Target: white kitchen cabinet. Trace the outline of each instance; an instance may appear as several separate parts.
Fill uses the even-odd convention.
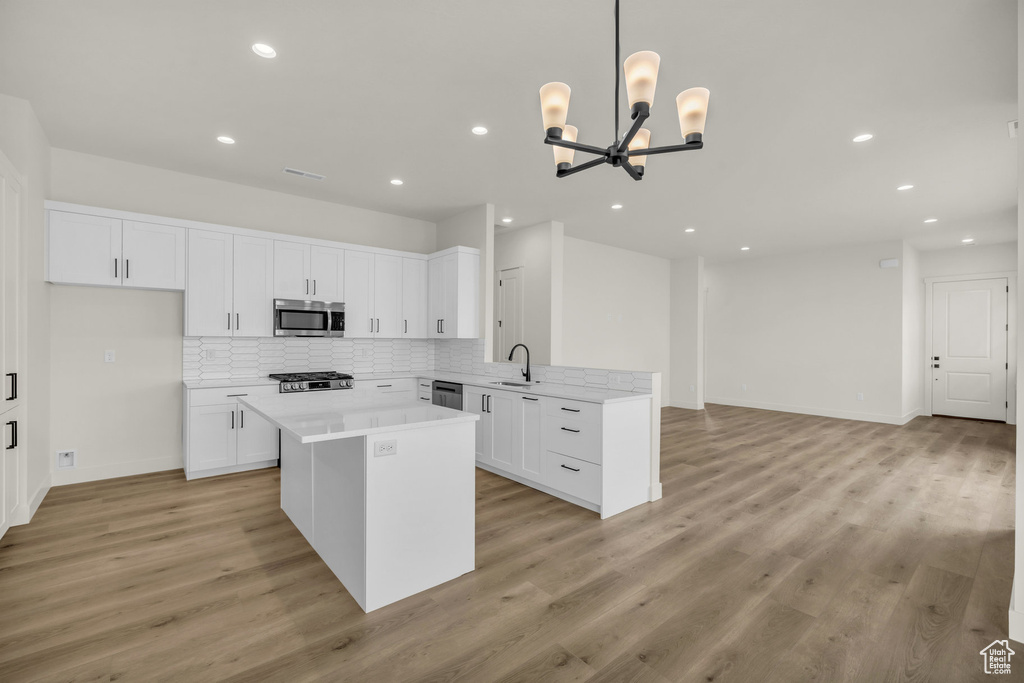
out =
[[[0,167],[0,265],[3,269],[0,279],[0,358],[0,374],[3,378],[2,391],[0,395],[0,414],[21,406],[24,380],[23,367],[24,355],[22,351],[23,317],[26,311],[23,305],[24,290],[23,279],[24,273],[20,251],[21,214],[20,185],[3,163]],[[19,375],[22,380],[22,388],[18,385]],[[4,161],[1,154],[0,161]]]
[[[2,418],[3,436],[0,440],[0,473],[0,538],[15,521],[16,511],[20,502],[19,488],[22,475],[21,471],[24,451],[21,442],[25,435],[21,406],[3,413]]]
[[[311,256],[310,265],[310,273],[312,282],[311,297],[316,300],[332,302],[345,302],[344,280],[345,266],[345,249],[314,245],[310,249]]]
[[[304,300],[310,298],[311,286],[311,254],[310,245],[302,243],[274,240],[274,297],[283,299]]]
[[[391,398],[389,399],[402,398],[412,401],[417,399],[417,380],[410,378],[399,378],[395,379],[369,380],[353,380],[353,391],[370,395]]]
[[[233,247],[233,280],[232,284],[233,318],[233,337],[272,337],[274,330],[273,316],[274,256],[273,240],[235,235]]]
[[[123,260],[121,271],[122,285],[128,287],[151,289],[183,290],[185,286],[186,260],[186,231],[177,227],[132,221],[124,221],[121,238],[121,253]]]
[[[48,226],[48,281],[58,283],[117,286],[121,284],[123,265],[121,258],[122,223],[120,219],[55,211],[50,211]]]
[[[54,283],[129,287],[151,289],[182,290],[185,285],[186,234],[184,228],[58,211],[50,211],[48,226],[48,280]]]
[[[479,285],[479,252],[461,247],[454,247],[431,256],[428,263],[429,299],[428,310],[428,336],[432,338],[475,338],[479,336],[478,325]]]
[[[417,396],[418,400],[432,403],[432,380],[425,378],[417,378]]]
[[[402,326],[401,337],[408,338],[426,338],[428,330],[428,263],[425,259],[402,258]]]
[[[398,338],[402,336],[404,326],[402,319],[403,303],[402,299],[403,291],[402,281],[403,269],[403,259],[398,256],[375,254],[374,259],[373,316],[375,323],[374,337],[385,338]]]
[[[221,388],[186,389],[184,393],[184,454],[186,478],[191,479],[274,466],[278,460],[279,438],[277,428],[268,421],[238,403],[238,398],[245,396],[276,396],[279,390],[277,384],[246,387],[236,386]]]
[[[515,418],[513,439],[514,471],[529,479],[537,481],[542,481],[543,454],[544,450],[542,440],[542,420],[545,398],[524,395],[520,395],[518,406],[513,413]]]
[[[486,408],[490,416],[491,426],[491,440],[489,457],[485,457],[485,462],[510,473],[515,473],[516,467],[515,443],[514,433],[517,420],[515,412],[519,404],[518,396],[513,393],[489,391],[486,400]]]
[[[373,319],[373,283],[374,253],[346,250],[344,259],[345,321],[345,338],[368,338],[374,336],[375,323]]]
[[[188,233],[188,261],[185,300],[185,336],[232,336],[234,328],[233,311],[233,234],[192,229]]]

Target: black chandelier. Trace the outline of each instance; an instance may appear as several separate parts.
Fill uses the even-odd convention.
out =
[[[570,92],[569,86],[560,82],[547,83],[540,90],[542,115],[546,136],[543,142],[553,146],[557,177],[564,177],[606,163],[622,168],[636,181],[643,179],[645,162],[648,155],[701,149],[710,91],[705,88],[691,88],[680,93],[675,100],[684,144],[650,148],[650,131],[641,127],[649,116],[654,97],[661,56],[654,52],[643,51],[632,54],[623,63],[632,124],[624,136],[619,138],[619,1],[615,0],[615,142],[606,149],[577,143],[577,127],[566,124]],[[572,165],[575,151],[588,152],[599,157],[575,167]]]

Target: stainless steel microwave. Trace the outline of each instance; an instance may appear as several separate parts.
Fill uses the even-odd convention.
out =
[[[274,299],[274,336],[344,337],[345,324],[344,303],[280,299]]]

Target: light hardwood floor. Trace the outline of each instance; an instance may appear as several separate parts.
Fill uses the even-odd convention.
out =
[[[1013,563],[1014,427],[944,418],[919,418],[902,427],[710,405],[705,413],[666,408],[663,415],[662,499],[602,522],[596,515],[481,470],[477,475],[477,571],[366,616],[279,510],[277,469],[188,482],[176,471],[52,489],[31,525],[13,528],[0,543],[0,681],[17,681],[467,681],[675,682],[680,681],[985,681],[979,649],[1005,636]]]

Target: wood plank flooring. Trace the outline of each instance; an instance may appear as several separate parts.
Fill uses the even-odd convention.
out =
[[[706,411],[663,410],[662,499],[602,522],[596,515],[484,471],[477,471],[477,571],[366,616],[279,510],[277,469],[188,482],[179,470],[52,489],[30,525],[12,528],[0,543],[0,681],[17,681],[466,681],[475,683],[563,681],[659,683],[686,681],[985,681],[979,649],[1005,636],[1013,565],[1014,427],[945,418],[919,418],[901,427],[711,405]]]

